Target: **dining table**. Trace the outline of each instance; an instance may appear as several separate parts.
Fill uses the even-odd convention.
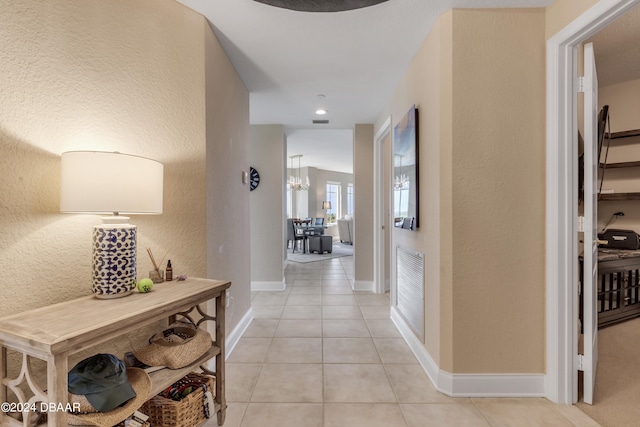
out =
[[[313,225],[308,221],[302,220],[297,223],[295,219],[294,222],[296,233],[300,232],[304,236],[303,241],[303,253],[307,253],[308,241],[309,236],[324,234],[324,231],[320,232],[316,231],[319,229],[325,230],[329,227],[326,225]]]

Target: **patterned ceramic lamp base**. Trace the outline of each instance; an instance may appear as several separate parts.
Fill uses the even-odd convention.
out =
[[[136,226],[128,224],[104,224],[94,227],[93,240],[93,279],[92,290],[96,298],[104,299],[119,298],[130,294],[136,286]]]

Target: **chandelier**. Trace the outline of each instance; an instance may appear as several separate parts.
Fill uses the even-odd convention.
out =
[[[402,155],[395,154],[395,156],[400,158],[399,165],[400,176],[395,176],[394,181],[394,189],[397,190],[403,190],[408,189],[409,185],[409,180],[408,176],[402,173],[402,159]]]
[[[294,158],[298,158],[298,163],[297,176],[290,175],[288,182],[289,186],[292,190],[299,191],[304,191],[308,190],[309,186],[309,179],[307,175],[306,179],[306,183],[304,186],[300,177],[300,159],[303,155],[296,155],[290,156],[291,162],[291,167],[292,173],[295,171],[293,166]]]

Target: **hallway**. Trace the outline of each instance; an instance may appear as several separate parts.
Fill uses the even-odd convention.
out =
[[[353,260],[351,256],[306,264],[289,263],[285,270],[287,289],[282,292],[259,292],[252,295],[253,320],[227,361],[227,378],[226,383],[228,406],[225,427],[362,427],[484,426],[598,426],[574,406],[558,406],[540,398],[518,399],[450,398],[436,391],[410,350],[389,318],[389,296],[351,291]],[[206,426],[217,425],[212,420]]]

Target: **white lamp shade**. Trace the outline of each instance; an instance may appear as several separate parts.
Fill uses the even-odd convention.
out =
[[[163,165],[157,161],[137,156],[111,152],[74,151],[62,153],[61,168],[61,186],[60,211],[70,213],[85,213],[104,214],[113,213],[138,214],[161,214],[163,209]]]

